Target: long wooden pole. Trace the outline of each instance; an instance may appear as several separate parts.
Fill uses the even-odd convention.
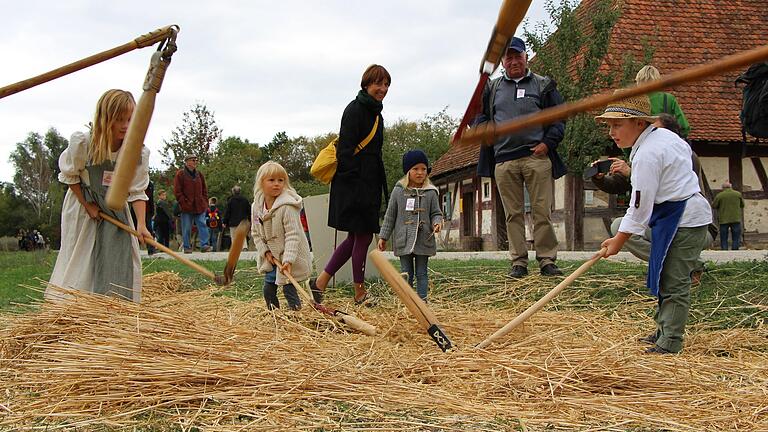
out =
[[[211,271],[188,259],[180,255],[176,252],[158,242],[151,238],[146,237],[142,237],[140,233],[129,226],[100,211],[99,215],[105,220],[124,230],[140,239],[141,239],[158,249],[164,252],[196,271],[216,282],[217,282],[215,274]]]
[[[319,312],[333,317],[337,320],[353,329],[370,336],[375,336],[376,332],[376,328],[372,325],[352,315],[340,311],[327,308],[314,302],[314,299],[309,291],[308,291],[288,272],[284,272],[280,270],[289,280],[296,289],[307,301],[311,302],[315,309]],[[279,268],[283,265],[275,258],[273,264]]]
[[[169,36],[174,25],[170,25],[158,29],[143,35],[127,43],[82,59],[34,77],[0,88],[0,99],[5,97],[83,69],[110,59],[136,49],[151,46]]]
[[[617,92],[609,91],[585,98],[575,102],[562,104],[528,116],[497,124],[490,122],[479,125],[464,132],[462,137],[454,142],[458,145],[480,144],[487,145],[492,145],[497,137],[510,135],[516,132],[536,126],[562,120],[580,113],[601,108],[612,102],[635,96],[646,94],[687,83],[701,80],[705,78],[741,68],[768,59],[768,45],[732,55],[720,60],[704,64],[666,75],[662,79],[623,89]]]
[[[494,26],[490,40],[480,68],[480,73],[492,73],[499,64],[508,44],[516,32],[517,28],[524,18],[530,6],[532,0],[504,0],[501,5],[495,26]]]
[[[143,92],[135,108],[118,157],[114,171],[111,184],[105,198],[108,207],[117,211],[124,207],[128,194],[129,186],[135,175],[136,167],[139,162],[145,138],[154,109],[157,94],[160,90],[167,68],[176,49],[175,39],[178,27],[170,28],[170,35],[166,40],[166,48],[157,51],[153,54],[143,87]]]
[[[480,66],[480,76],[460,124],[452,140],[458,140],[481,109],[481,101],[482,93],[490,76],[499,65],[509,43],[530,6],[532,0],[504,0],[501,6],[497,20],[494,27]]]
[[[485,348],[495,340],[509,333],[537,312],[561,292],[565,288],[570,285],[573,281],[588,270],[591,266],[602,258],[606,250],[605,247],[597,253],[589,260],[584,263],[548,293],[514,319],[476,346],[479,349]]]
[[[416,319],[420,325],[435,342],[442,351],[445,352],[452,347],[452,343],[439,324],[433,312],[421,298],[417,295],[413,289],[402,277],[393,266],[378,249],[373,249],[369,254],[370,259],[378,269],[381,275],[390,286],[401,301],[409,311]]]

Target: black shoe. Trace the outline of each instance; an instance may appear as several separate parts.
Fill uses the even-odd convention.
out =
[[[321,304],[323,300],[323,291],[322,291],[317,287],[316,283],[316,279],[310,279],[310,287],[314,302],[318,304]]]
[[[551,263],[542,267],[540,270],[541,275],[546,276],[562,276],[563,274],[562,270],[559,269],[555,264]]]
[[[514,278],[522,278],[528,275],[528,271],[527,267],[520,265],[513,265],[509,273],[508,274],[509,277]]]
[[[674,353],[668,350],[657,345],[654,345],[646,350],[645,353],[648,354],[674,354]]]
[[[640,338],[638,338],[638,342],[654,345],[655,345],[658,339],[658,337],[656,333],[654,333],[647,336]]]

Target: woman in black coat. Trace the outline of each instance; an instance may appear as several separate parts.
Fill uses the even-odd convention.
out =
[[[347,239],[337,246],[331,258],[316,280],[310,282],[315,299],[318,303],[322,301],[322,294],[333,275],[351,258],[355,291],[354,301],[359,304],[364,302],[368,295],[364,285],[364,274],[367,251],[374,234],[380,232],[379,219],[383,193],[386,189],[386,178],[382,156],[384,128],[381,112],[383,107],[382,102],[386,95],[391,82],[391,77],[384,67],[375,64],[368,67],[362,76],[361,89],[355,99],[349,103],[343,114],[337,145],[337,171],[331,183],[328,222],[329,226],[349,233]],[[372,138],[365,146],[355,154],[356,148],[373,132]]]

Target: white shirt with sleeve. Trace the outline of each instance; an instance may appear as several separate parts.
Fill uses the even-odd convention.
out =
[[[628,210],[619,227],[619,231],[634,234],[643,235],[649,223],[654,205],[669,201],[681,201],[688,199],[678,227],[697,227],[707,225],[712,222],[710,205],[701,193],[698,178],[693,169],[691,148],[687,143],[674,133],[666,129],[648,126],[637,139],[630,154],[632,191]]]

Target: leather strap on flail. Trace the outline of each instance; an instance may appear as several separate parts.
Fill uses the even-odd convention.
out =
[[[169,36],[162,41],[158,46],[157,50],[152,56],[149,69],[147,73],[143,87],[143,91],[152,91],[159,93],[166,71],[171,61],[172,55],[177,51],[176,38],[179,29],[176,25],[169,28]]]

